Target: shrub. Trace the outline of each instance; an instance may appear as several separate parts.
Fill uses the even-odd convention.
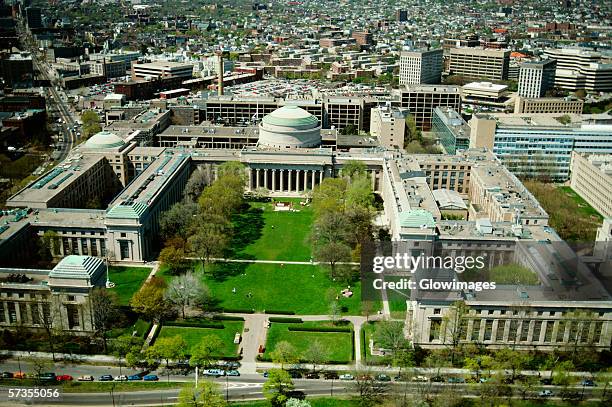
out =
[[[265,314],[274,314],[289,315],[293,315],[296,313],[293,311],[273,310],[265,310]]]
[[[269,320],[270,322],[283,323],[303,323],[303,320],[300,318],[280,317],[270,317]]]
[[[349,333],[353,330],[349,327],[311,327],[295,326],[291,326],[287,328],[290,331],[296,331],[319,332],[332,332]]]

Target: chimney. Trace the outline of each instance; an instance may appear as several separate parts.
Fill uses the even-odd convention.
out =
[[[223,79],[224,75],[223,62],[223,56],[222,51],[219,51],[215,54],[217,54],[217,59],[218,87],[218,94],[219,96],[223,95]]]

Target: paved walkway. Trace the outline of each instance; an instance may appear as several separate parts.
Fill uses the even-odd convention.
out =
[[[313,266],[315,265],[326,264],[325,262],[309,261],[295,261],[273,260],[268,260],[246,259],[238,259],[216,258],[210,258],[211,261],[223,262],[242,263],[251,263],[274,264],[278,264],[301,265],[308,265]],[[336,264],[344,264],[358,266],[361,264],[357,262],[340,262]],[[187,259],[192,260],[199,260],[199,258],[193,257],[186,257]]]

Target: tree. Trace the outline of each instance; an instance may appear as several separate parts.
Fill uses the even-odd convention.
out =
[[[517,376],[527,365],[530,358],[527,352],[517,351],[510,348],[503,348],[496,351],[494,359],[496,364],[497,369],[507,370],[511,370],[511,380],[513,383]]]
[[[205,367],[215,362],[217,358],[214,356],[221,354],[224,346],[223,342],[217,335],[208,335],[201,338],[200,342],[192,347],[191,350],[190,365],[194,367]]]
[[[225,249],[229,243],[229,238],[227,233],[223,230],[213,227],[215,226],[210,224],[208,225],[202,225],[196,228],[193,234],[188,238],[189,243],[194,251],[203,263],[205,265],[209,264],[213,257],[221,257]]]
[[[270,369],[267,381],[263,384],[263,394],[270,401],[273,406],[282,406],[288,400],[287,393],[293,389],[294,385],[289,373],[281,369]]]
[[[154,345],[146,349],[145,353],[145,357],[149,360],[153,362],[152,364],[161,359],[165,360],[166,366],[167,368],[170,360],[181,360],[185,358],[187,349],[187,344],[181,335],[177,335],[172,337],[163,337],[156,340]]]
[[[375,373],[369,370],[360,370],[355,372],[354,377],[355,375],[354,389],[356,393],[358,393],[361,405],[366,406],[371,406],[380,402],[387,395],[389,388],[389,383],[375,380],[374,375]]]
[[[124,335],[119,337],[112,341],[111,346],[111,350],[113,355],[119,359],[120,376],[122,374],[121,371],[123,363],[123,359],[127,357],[131,352],[140,353],[142,346],[143,341],[141,338],[128,335]]]
[[[376,328],[373,335],[374,342],[384,349],[388,349],[393,353],[395,353],[402,349],[408,349],[410,345],[409,341],[405,338],[404,329],[404,321],[381,321],[376,324]]]
[[[130,304],[134,311],[142,315],[146,320],[159,322],[161,320],[167,315],[169,307],[164,295],[166,284],[164,280],[158,277],[154,277],[142,286],[140,290],[136,292],[130,301]]]
[[[362,161],[354,160],[348,160],[342,168],[342,176],[347,177],[351,179],[355,176],[361,176],[366,174],[367,167]]]
[[[331,320],[334,325],[337,324],[337,323],[341,316],[341,308],[338,302],[338,301],[335,300],[330,303],[329,308],[329,316]]]
[[[281,365],[282,370],[286,364],[294,364],[299,362],[299,355],[297,351],[293,345],[287,341],[281,341],[276,344],[274,349],[270,355],[274,363]]]
[[[57,249],[57,245],[59,240],[58,234],[54,231],[49,230],[45,231],[40,240],[39,257],[43,260],[50,260],[53,256]]]
[[[51,371],[53,365],[46,359],[34,358],[30,358],[32,359],[28,359],[29,365],[31,366],[33,375],[34,375],[37,381],[40,380],[40,377],[43,373]]]
[[[190,201],[195,203],[205,188],[211,184],[211,175],[207,170],[197,168],[191,175],[187,183],[183,192],[184,197]]]
[[[95,111],[91,110],[86,110],[81,115],[83,134],[84,137],[87,138],[101,131],[102,129],[100,125],[100,119],[98,115]]]
[[[454,365],[457,353],[460,346],[460,341],[465,337],[467,330],[467,321],[466,317],[469,311],[469,307],[462,301],[456,301],[448,309],[442,319],[442,335],[443,343],[447,345],[450,349],[451,363]]]
[[[204,380],[199,383],[197,388],[190,384],[185,386],[180,392],[178,398],[178,407],[223,407],[227,405],[216,383]]]
[[[32,305],[32,317],[34,323],[40,325],[43,329],[47,338],[49,348],[52,354],[53,361],[55,361],[55,336],[58,322],[60,319],[59,310],[53,304],[50,298],[47,297],[41,302]]]
[[[179,273],[182,270],[188,265],[188,261],[185,258],[185,252],[183,248],[178,248],[174,246],[165,246],[161,251],[159,255],[158,259],[162,266],[166,267],[173,274]]]
[[[331,242],[326,243],[315,248],[315,259],[320,262],[326,263],[329,265],[331,278],[336,278],[336,267],[339,262],[349,262],[351,259],[351,250],[349,246],[341,242],[329,241]]]
[[[295,398],[289,398],[285,404],[285,407],[311,407],[311,403],[306,400],[302,400]]]
[[[95,287],[90,294],[90,300],[92,315],[92,321],[96,336],[99,336],[102,340],[104,353],[107,353],[108,349],[106,333],[107,333],[120,316],[117,297],[115,293],[100,287]]]
[[[316,340],[311,342],[306,351],[304,355],[304,360],[310,362],[313,366],[313,372],[316,372],[316,367],[323,364],[327,363],[329,360],[330,353],[328,348],[323,345],[320,341]]]
[[[198,214],[199,208],[197,204],[192,202],[178,202],[173,205],[166,211],[161,214],[159,222],[160,226],[160,233],[163,238],[167,240],[175,236],[179,236],[185,240],[189,235],[190,228],[194,221],[194,217]]]
[[[207,303],[210,297],[210,292],[198,276],[191,271],[186,272],[186,273],[173,277],[165,292],[165,298],[172,304],[179,308],[183,319],[185,318],[185,313],[186,307],[196,305]]]
[[[490,370],[492,367],[494,362],[492,357],[487,355],[481,355],[483,356],[467,357],[464,358],[464,368],[471,371],[475,373],[476,379],[478,381],[480,381],[480,377],[482,369]]]

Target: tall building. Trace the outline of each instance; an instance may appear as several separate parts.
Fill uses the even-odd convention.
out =
[[[404,144],[406,123],[406,117],[407,111],[399,108],[388,105],[371,109],[370,135],[378,138],[380,145],[389,148],[403,148]]]
[[[608,91],[612,91],[612,61],[606,61],[600,53],[581,49],[571,48],[565,48],[561,49],[546,49],[543,54],[556,61],[555,84],[556,87],[573,91],[580,89],[595,92]]]
[[[470,128],[458,112],[448,107],[436,107],[434,110],[434,115],[432,123],[432,132],[443,147],[447,154],[453,155],[462,150],[466,150],[469,148]]]
[[[433,110],[437,107],[443,106],[452,108],[456,111],[460,111],[461,107],[461,92],[460,88],[456,86],[440,85],[407,85],[401,92],[401,98],[400,107],[408,109],[410,115],[412,115],[416,123],[417,128],[426,131],[430,129],[433,116]]]
[[[396,11],[396,21],[399,22],[406,22],[408,18],[408,12],[407,10],[403,10],[399,9],[397,10]]]
[[[506,80],[508,76],[510,54],[510,50],[474,48],[450,48],[450,64],[449,69],[451,74],[459,75],[471,78],[479,78],[493,80]]]
[[[27,27],[30,29],[37,28],[41,28],[42,26],[42,22],[41,9],[39,8],[33,7],[30,7],[26,8],[26,19]]]
[[[515,108],[514,113],[571,113],[579,115],[583,112],[584,101],[580,99],[567,97],[565,98],[529,98],[517,97],[515,101]]]
[[[545,96],[547,90],[551,89],[554,85],[555,70],[556,64],[555,60],[549,59],[551,60],[537,61],[531,61],[523,63],[520,66],[518,86],[518,92],[519,96],[527,98],[537,98]]]
[[[443,49],[435,49],[434,50],[402,51],[400,57],[400,70],[399,81],[400,85],[409,84],[436,84],[440,83],[443,60]]]
[[[570,187],[577,193],[605,218],[612,218],[612,155],[608,154],[594,154],[590,155],[573,152],[571,160],[571,170]]]
[[[132,76],[134,79],[141,78],[139,79],[154,78],[183,78],[190,79],[193,75],[193,64],[164,61],[154,61],[156,62],[144,63],[132,63]]]
[[[356,31],[352,33],[352,38],[355,39],[356,43],[359,45],[363,46],[372,45],[373,41],[373,35],[371,32],[367,31]]]

